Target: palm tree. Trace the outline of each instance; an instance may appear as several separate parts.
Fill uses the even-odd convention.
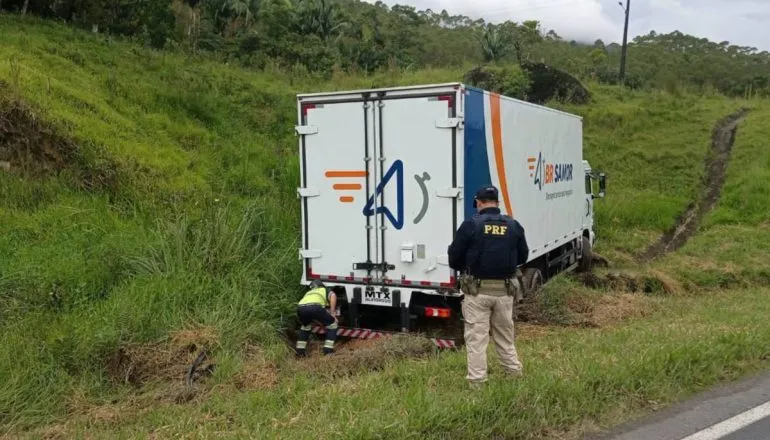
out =
[[[305,11],[304,18],[302,25],[304,31],[318,35],[322,39],[326,41],[335,34],[339,34],[340,30],[349,25],[349,23],[343,20],[336,4],[330,3],[325,0],[313,0],[310,7]]]
[[[503,58],[508,49],[508,40],[504,34],[497,28],[489,25],[483,32],[481,39],[481,44],[485,63],[486,62],[494,62]]]
[[[229,0],[223,5],[223,9],[225,8],[229,9],[236,14],[237,17],[245,17],[245,26],[248,27],[250,18],[255,13],[258,8],[259,0]]]

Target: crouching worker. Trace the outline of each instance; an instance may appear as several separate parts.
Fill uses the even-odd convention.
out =
[[[324,355],[333,354],[338,326],[338,322],[334,314],[329,312],[336,310],[336,295],[332,290],[327,288],[321,281],[313,280],[310,284],[310,289],[299,302],[297,308],[297,314],[301,324],[300,330],[296,345],[296,353],[297,357],[303,357],[307,355],[307,347],[312,327],[311,325],[313,321],[317,321],[323,324],[326,330],[323,351]],[[330,311],[326,310],[327,305]]]

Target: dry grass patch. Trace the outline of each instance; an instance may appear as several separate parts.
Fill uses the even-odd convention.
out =
[[[592,326],[599,327],[605,327],[619,323],[628,319],[647,317],[655,310],[654,303],[648,298],[632,294],[625,293],[621,294],[600,296],[590,307],[590,312],[585,315],[586,322]]]
[[[219,338],[216,330],[210,327],[197,327],[182,330],[172,333],[169,342],[148,343],[140,344],[136,343],[126,344],[121,347],[108,359],[106,370],[113,383],[120,384],[130,384],[139,388],[150,382],[174,382],[183,383],[190,367],[201,352],[209,352],[219,346]]]
[[[244,362],[241,369],[236,374],[232,380],[233,385],[239,390],[243,391],[247,390],[264,389],[276,389],[280,378],[278,366],[272,361],[267,359],[264,352],[261,348],[254,346],[247,346],[244,351]]]
[[[338,378],[350,376],[355,374],[382,370],[386,364],[408,358],[423,358],[435,353],[437,349],[429,338],[409,335],[393,334],[370,340],[354,340],[338,342],[336,353],[332,356],[321,356],[319,344],[311,344],[308,350],[309,357],[292,363],[292,367],[302,371],[310,372],[315,376],[322,376],[328,378]]]

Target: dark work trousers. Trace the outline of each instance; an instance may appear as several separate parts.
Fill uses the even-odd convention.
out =
[[[316,304],[309,304],[307,305],[299,305],[297,308],[297,315],[300,321],[301,325],[296,345],[296,352],[297,356],[305,356],[308,342],[312,328],[311,324],[314,320],[320,322],[326,327],[325,340],[322,353],[327,354],[333,353],[335,344],[338,325],[334,317],[325,309],[321,306]]]

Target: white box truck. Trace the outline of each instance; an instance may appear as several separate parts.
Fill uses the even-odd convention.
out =
[[[301,202],[302,244],[299,254],[304,264],[302,285],[318,278],[339,294],[340,336],[375,338],[384,331],[410,331],[422,328],[444,329],[445,323],[461,317],[462,292],[456,287],[457,274],[448,265],[447,249],[462,221],[474,216],[473,195],[480,186],[491,184],[500,189],[501,211],[516,218],[525,229],[531,255],[521,267],[526,292],[532,291],[559,273],[590,266],[590,250],[595,240],[593,199],[604,196],[605,175],[593,173],[583,155],[581,117],[503,96],[459,83],[298,95],[298,125],[301,183],[297,193]],[[441,336],[432,339],[441,347],[456,346],[456,339]],[[322,326],[313,329],[322,334]]]

